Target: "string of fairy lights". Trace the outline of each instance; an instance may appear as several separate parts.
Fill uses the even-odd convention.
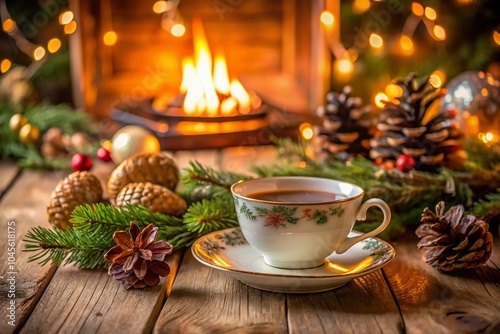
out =
[[[31,68],[38,68],[47,58],[48,54],[54,54],[59,51],[62,45],[62,41],[59,37],[55,36],[49,39],[45,45],[34,44],[26,38],[17,24],[12,18],[4,3],[4,5],[1,9],[0,14],[2,21],[2,28],[14,42],[19,50],[34,60],[30,65]],[[77,24],[74,18],[74,13],[68,10],[59,14],[58,20],[64,34],[69,35],[73,34],[77,28]],[[12,67],[12,60],[5,58],[0,61],[0,73],[5,73]]]
[[[3,30],[14,42],[19,50],[31,58],[33,61],[30,65],[32,71],[26,71],[32,73],[44,63],[50,54],[54,54],[60,50],[62,45],[61,37],[56,36],[52,37],[43,45],[33,43],[23,35],[22,30],[11,16],[4,1],[0,5],[0,12],[1,26]],[[161,27],[175,37],[182,37],[186,31],[178,6],[181,0],[171,0],[167,1],[161,0],[154,2],[152,8],[153,12],[162,15],[161,20]],[[58,19],[59,23],[62,27],[62,32],[66,35],[71,35],[77,30],[78,26],[74,13],[70,10],[65,10],[59,14]],[[118,40],[118,36],[116,32],[111,29],[102,33],[102,43],[107,46],[112,46],[116,44]],[[13,66],[13,61],[7,58],[0,58],[0,74],[6,73]]]
[[[429,6],[424,6],[418,2],[411,2],[411,12],[407,18],[399,35],[386,37],[385,38],[397,38],[396,43],[387,43],[383,36],[379,33],[373,32],[368,36],[368,44],[374,54],[382,54],[382,50],[385,48],[390,52],[394,52],[403,57],[409,57],[414,55],[416,46],[413,36],[420,23],[423,23],[429,36],[438,43],[445,41],[447,37],[446,32],[446,28],[437,23],[438,15],[435,9]],[[343,45],[340,41],[335,41],[332,37],[335,26],[335,18],[332,12],[325,10],[320,14],[320,20],[322,28],[331,51],[335,59],[333,65],[333,69],[337,78],[347,81],[354,72],[354,65],[363,50],[355,45],[347,49]],[[391,100],[399,96],[403,93],[401,87],[393,84],[388,84],[383,92],[376,93],[373,97],[374,104],[379,108],[384,108],[384,101]],[[352,9],[354,13],[361,14],[367,11],[371,8],[372,4],[370,0],[354,0],[352,3]],[[431,85],[437,88],[442,86],[446,79],[446,75],[443,71],[438,69],[430,75],[429,80]],[[492,40],[496,45],[500,46],[500,32],[496,30],[492,30]],[[471,0],[455,0],[461,4],[468,4],[472,2]],[[396,45],[398,48],[389,48],[387,44]],[[358,34],[363,33],[359,30]]]

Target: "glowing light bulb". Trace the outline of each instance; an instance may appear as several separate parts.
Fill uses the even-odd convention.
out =
[[[158,1],[154,3],[153,7],[153,11],[157,14],[160,14],[166,11],[167,11],[168,7],[167,2],[162,0],[163,1]]]
[[[341,59],[337,61],[336,66],[337,69],[340,73],[345,74],[349,74],[353,72],[353,63],[348,59]]]
[[[34,49],[33,54],[33,58],[35,61],[39,61],[40,60],[44,57],[46,53],[45,49],[41,46],[38,46],[38,47]]]
[[[433,36],[436,40],[441,41],[445,40],[446,38],[446,34],[445,30],[442,26],[438,25],[435,25],[433,28]]]
[[[110,46],[115,45],[117,41],[117,35],[115,31],[107,31],[103,36],[103,41],[105,45]]]
[[[381,36],[377,34],[373,33],[369,35],[369,41],[370,45],[374,48],[381,48],[383,45],[383,40]]]
[[[170,30],[171,34],[176,37],[182,37],[185,33],[186,30],[183,24],[179,23],[175,24],[174,24]]]
[[[369,9],[371,5],[369,0],[355,0],[353,4],[353,10],[354,12],[359,14],[364,12],[368,10]]]
[[[9,33],[13,31],[15,29],[16,25],[15,20],[14,22],[11,18],[7,18],[7,19],[3,21],[2,26],[3,30],[7,33]]]
[[[499,45],[500,45],[500,34],[499,32],[495,30],[494,32],[493,30],[493,38],[496,44]]]
[[[330,11],[329,11],[326,10],[322,12],[320,16],[320,20],[325,26],[332,27],[335,19],[333,15]]]
[[[436,70],[431,74],[429,78],[429,82],[433,87],[437,88],[442,87],[445,81],[446,77],[445,73],[440,70]]]
[[[77,28],[77,25],[75,21],[72,21],[70,22],[64,26],[64,30],[65,34],[69,35],[75,32]]]
[[[54,53],[58,51],[60,49],[61,45],[61,41],[57,38],[50,39],[47,45],[47,49],[50,53]]]
[[[390,99],[388,97],[385,93],[381,92],[380,92],[376,94],[374,98],[374,102],[377,107],[381,109],[385,107],[385,102]]]
[[[66,25],[70,23],[74,18],[74,15],[72,11],[66,11],[62,13],[61,13],[59,17],[59,23],[62,25]]]
[[[436,12],[433,8],[429,7],[426,7],[424,12],[426,17],[430,20],[435,21],[437,17],[437,13]]]
[[[424,15],[424,10],[423,6],[420,3],[414,2],[412,4],[412,12],[414,15],[419,17]]]
[[[313,138],[314,132],[311,124],[309,123],[302,123],[299,128],[299,130],[301,134],[304,139],[309,140]]]
[[[385,89],[385,94],[386,92],[387,96],[392,98],[401,97],[403,93],[403,90],[401,86],[394,84],[388,84]]]
[[[405,55],[412,55],[414,52],[414,45],[412,40],[409,36],[405,35],[402,35],[400,38],[400,44],[402,52]]]
[[[5,59],[1,61],[0,66],[0,73],[4,73],[8,71],[10,68],[12,64],[10,60],[9,59]]]

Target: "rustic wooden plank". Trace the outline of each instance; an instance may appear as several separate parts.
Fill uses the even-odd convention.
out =
[[[20,169],[19,168],[15,163],[16,162],[8,161],[0,161],[0,198],[1,198],[5,191],[14,180],[18,174]]]
[[[33,309],[54,273],[55,267],[48,266],[42,267],[35,263],[28,263],[27,259],[32,254],[23,252],[24,244],[22,240],[29,229],[35,226],[50,227],[45,217],[46,207],[50,195],[60,178],[61,172],[40,172],[24,171],[0,202],[0,225],[3,229],[0,233],[0,248],[2,252],[2,260],[0,264],[0,275],[5,276],[0,279],[0,299],[2,307],[0,309],[0,333],[11,333],[22,326]],[[15,310],[13,319],[15,326],[9,325],[11,311],[7,309],[14,302]],[[10,248],[15,248],[15,253],[11,254]],[[11,255],[16,259],[11,264]],[[10,289],[13,282],[15,289]],[[8,281],[11,277],[15,280]]]
[[[161,283],[153,288],[141,290],[125,290],[119,282],[108,276],[105,269],[85,270],[78,269],[72,266],[64,266],[58,269],[50,284],[20,333],[142,333],[150,333],[166,297],[170,291],[183,251],[175,253],[169,257],[168,262],[172,270],[167,279],[162,278]]]
[[[285,300],[285,295],[261,291],[247,286],[197,262],[190,252],[186,252],[183,261],[172,290],[162,310],[154,328],[153,333],[253,333],[286,333]]]
[[[381,270],[369,275],[358,278],[341,288],[327,292],[316,294],[292,295],[287,296],[289,331],[293,333],[402,333],[402,320],[398,311],[397,306],[384,279]]]
[[[251,166],[268,164],[276,160],[277,150],[275,146],[240,146],[228,148],[222,150],[222,169],[228,171],[256,176],[257,175],[249,170]],[[254,140],[258,140],[257,136],[255,136]],[[250,142],[253,139],[249,138]]]
[[[406,327],[407,333],[463,333],[467,332],[496,333],[500,332],[500,272],[498,264],[499,238],[495,238],[496,244],[494,251],[495,259],[489,261],[485,267],[473,270],[444,273],[424,263],[421,259],[421,254],[416,248],[417,238],[413,236],[408,236],[395,244],[397,255],[395,259],[384,268],[390,285],[398,301]]]

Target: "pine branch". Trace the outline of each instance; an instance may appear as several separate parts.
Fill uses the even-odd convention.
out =
[[[485,195],[485,199],[481,199],[475,203],[471,210],[471,213],[488,221],[493,217],[500,216],[500,187],[496,192]]]
[[[181,180],[184,187],[182,191],[184,197],[190,202],[195,202],[205,198],[224,197],[227,199],[231,197],[230,191],[229,190],[232,184],[238,181],[251,178],[249,176],[225,171],[216,171],[208,166],[204,166],[195,161],[190,161],[190,167],[186,168],[181,176]]]
[[[93,268],[105,266],[107,262],[103,256],[114,244],[113,240],[105,235],[90,235],[83,232],[71,229],[61,230],[57,228],[51,229],[40,227],[33,227],[26,235],[24,241],[26,242],[25,251],[36,253],[28,259],[29,262],[38,261],[42,266],[50,262],[56,265],[63,263],[67,264],[71,263],[80,268]]]
[[[44,103],[40,103],[25,110],[24,114],[30,123],[38,127],[40,131],[44,132],[53,127],[60,128],[64,133],[71,134],[81,131],[90,134],[96,133],[96,126],[92,121],[88,113],[77,111],[64,104],[56,105],[52,105]]]
[[[107,235],[111,238],[115,231],[122,230],[127,230],[131,221],[133,221],[142,229],[152,223],[159,228],[158,238],[167,241],[172,237],[184,231],[182,223],[182,219],[158,213],[153,213],[143,206],[127,204],[124,208],[117,208],[111,205],[106,205],[102,203],[96,203],[98,204],[77,206],[73,211],[70,221],[73,225],[74,229],[90,235]]]
[[[184,223],[187,230],[198,234],[203,235],[218,230],[238,226],[238,222],[236,216],[233,201],[228,201],[221,198],[215,198],[211,200],[202,200],[201,202],[193,203],[188,209],[184,216]]]

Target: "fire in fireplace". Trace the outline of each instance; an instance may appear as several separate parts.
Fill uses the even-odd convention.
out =
[[[182,81],[179,88],[180,94],[174,97],[169,93],[153,98],[152,105],[154,110],[170,119],[181,119],[187,121],[216,121],[233,120],[241,118],[250,118],[262,116],[265,110],[262,106],[262,102],[255,92],[247,90],[238,79],[229,77],[226,61],[223,52],[217,52],[213,58],[207,41],[201,20],[197,17],[193,22],[194,60],[191,56],[182,60]]]

